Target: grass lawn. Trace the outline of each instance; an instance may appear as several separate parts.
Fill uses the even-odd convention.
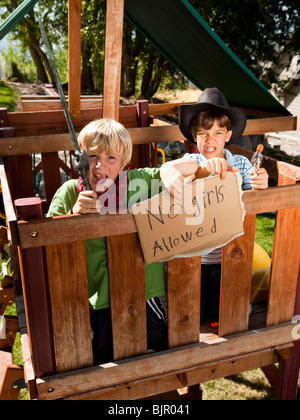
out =
[[[13,89],[6,83],[0,80],[0,108],[7,108],[8,113],[9,112],[14,112],[15,110],[16,99],[18,95],[17,91]]]

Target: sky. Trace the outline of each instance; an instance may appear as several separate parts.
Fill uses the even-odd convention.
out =
[[[5,36],[0,42],[0,51],[7,51],[7,40]]]

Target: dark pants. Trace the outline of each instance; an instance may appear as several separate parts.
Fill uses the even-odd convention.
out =
[[[113,360],[112,330],[111,323],[110,308],[104,308],[106,309],[94,310],[90,310],[90,319],[92,331],[92,341],[94,364],[95,365],[106,363]],[[157,351],[161,351],[168,348],[168,341],[167,326],[164,320],[159,318],[155,312],[151,309],[150,305],[146,304],[147,326],[147,348]],[[159,301],[155,298],[158,305]]]
[[[209,320],[210,321],[219,321],[219,312],[220,290],[221,268],[221,264],[217,264],[207,265],[202,264],[201,267],[201,322]]]

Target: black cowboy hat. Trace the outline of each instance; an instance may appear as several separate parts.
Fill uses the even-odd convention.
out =
[[[198,99],[197,103],[193,104],[180,105],[178,116],[180,129],[183,135],[190,141],[196,144],[190,129],[192,120],[195,116],[203,111],[219,111],[230,119],[232,127],[232,135],[230,141],[231,144],[241,136],[245,129],[246,123],[246,115],[241,109],[229,106],[225,97],[217,88],[206,88]]]

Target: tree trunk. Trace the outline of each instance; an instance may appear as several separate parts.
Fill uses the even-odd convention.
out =
[[[47,83],[49,82],[48,77],[46,72],[42,61],[40,57],[36,52],[33,46],[31,44],[29,47],[30,53],[32,57],[36,67],[37,71],[37,80],[43,83]]]
[[[81,90],[86,94],[93,94],[95,89],[94,88],[94,84],[92,71],[91,60],[91,47],[89,42],[87,39],[83,40],[81,44],[82,54],[82,63],[81,84]]]

